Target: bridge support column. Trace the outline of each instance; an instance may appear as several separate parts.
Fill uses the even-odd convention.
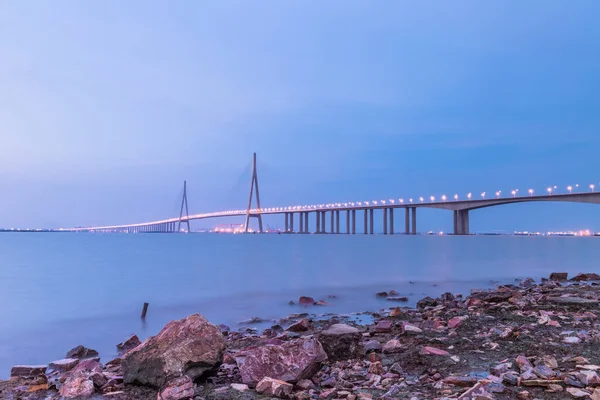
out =
[[[386,235],[388,234],[388,210],[389,209],[385,208],[383,210],[383,234]]]
[[[336,234],[340,234],[340,211],[338,210],[335,211],[336,229]]]
[[[409,235],[410,233],[410,209],[411,208],[408,207],[404,208],[405,212],[405,235]]]
[[[299,214],[299,233],[304,233],[304,214],[305,213],[301,212]]]
[[[418,234],[417,233],[416,207],[412,207],[412,234],[414,235]]]
[[[323,211],[321,213],[321,233],[325,233],[327,232],[326,227],[326,213],[327,212]]]
[[[394,233],[394,209],[392,208],[389,209],[390,225],[390,234],[393,235]]]
[[[331,234],[335,233],[334,226],[334,211],[332,210],[330,214],[330,232]]]
[[[316,221],[316,225],[315,223],[316,228],[315,229],[315,233],[319,234],[320,232],[321,234],[321,220],[320,213],[319,211],[315,211]]]
[[[291,233],[295,232],[294,231],[294,213],[292,212],[290,213],[289,214],[290,219],[289,228]]]
[[[352,222],[352,234],[356,234],[356,210],[352,210],[351,216]]]
[[[304,215],[305,220],[304,229],[305,229],[304,231],[305,233],[309,233],[309,212],[305,212]]]
[[[350,234],[350,210],[346,210],[346,234]]]
[[[288,232],[289,228],[289,217],[288,213],[284,213],[285,218],[284,228],[284,232]]]
[[[454,217],[455,223],[454,230],[456,235],[469,235],[469,210],[459,210],[454,212]]]
[[[367,221],[367,217],[368,211],[366,208],[364,211],[364,234],[366,235],[368,232],[368,230],[367,225],[368,227]]]
[[[372,234],[374,234],[374,209],[370,209],[369,211],[370,223],[370,229],[369,233]]]

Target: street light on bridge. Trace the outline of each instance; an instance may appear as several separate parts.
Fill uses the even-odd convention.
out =
[[[481,195],[482,198],[485,198],[486,192],[482,192]]]
[[[497,191],[496,193],[496,197],[499,198],[500,198],[501,192],[502,191]]]
[[[441,196],[442,201],[444,201],[445,202],[447,198],[445,194]]]
[[[418,198],[420,199],[420,202],[424,202],[424,198],[422,197]]]
[[[472,197],[472,193],[468,193],[467,196],[468,199],[470,200]]]
[[[591,192],[594,192],[595,188],[595,185],[593,184],[591,184],[590,187]]]
[[[529,189],[528,191],[531,197],[532,195],[533,197],[534,190],[533,189]]]
[[[567,186],[567,189],[569,192],[570,195],[572,192],[573,187],[571,186]]]
[[[517,191],[516,190],[512,190],[511,193],[513,197],[516,197]]]
[[[550,196],[551,194],[552,196],[553,191],[552,187],[548,187],[547,190]]]
[[[458,194],[455,194],[454,197],[455,200],[458,200],[459,197]]]
[[[436,201],[435,200],[435,197],[434,196],[430,196],[431,203],[432,202]]]

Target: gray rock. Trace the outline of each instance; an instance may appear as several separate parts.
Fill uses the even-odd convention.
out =
[[[319,339],[329,359],[333,361],[341,360],[345,360],[353,358],[357,358],[361,356],[363,352],[359,343],[362,337],[361,333],[357,328],[344,324],[334,324],[329,328],[321,332],[319,336]]]

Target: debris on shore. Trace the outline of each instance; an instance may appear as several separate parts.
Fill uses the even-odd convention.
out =
[[[280,398],[301,400],[318,399],[368,400],[373,399],[447,400],[518,399],[583,399],[600,400],[600,329],[600,287],[598,274],[581,274],[568,281],[566,273],[554,273],[539,284],[529,278],[514,285],[504,285],[492,290],[475,290],[467,297],[449,293],[419,301],[416,309],[397,306],[371,314],[373,323],[359,325],[346,316],[334,316],[324,321],[309,314],[293,314],[259,334],[255,330],[231,331],[228,327],[214,325],[198,314],[167,324],[159,334],[142,342],[132,335],[117,346],[122,356],[102,364],[95,350],[79,346],[68,352],[67,357],[44,365],[14,366],[9,380],[0,382],[0,398],[8,400],[101,399],[211,400]],[[376,296],[401,301],[397,293],[379,292]],[[305,296],[298,304],[319,304],[313,299]]]

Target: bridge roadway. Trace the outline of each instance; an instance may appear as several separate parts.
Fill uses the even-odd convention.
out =
[[[340,214],[345,212],[345,234],[356,234],[356,211],[363,212],[363,234],[374,234],[374,215],[376,210],[381,210],[383,221],[383,234],[395,234],[394,219],[394,211],[398,209],[404,209],[404,234],[417,234],[417,208],[435,208],[453,211],[454,223],[454,235],[469,235],[469,212],[478,209],[516,203],[548,201],[600,204],[600,192],[589,192],[585,193],[552,194],[547,195],[480,199],[421,202],[394,200],[375,202],[341,203],[329,205],[283,207],[272,208],[251,209],[250,213],[254,215],[284,215],[285,223],[285,232],[311,233],[309,226],[309,214],[314,213],[315,228],[314,233],[340,233]],[[249,210],[230,210],[218,212],[196,214],[182,217],[135,224],[66,229],[64,231],[85,232],[127,232],[131,233],[148,232],[179,232],[180,224],[186,221],[239,216],[246,216]],[[298,222],[298,230],[293,226],[296,218]],[[327,213],[329,213],[329,227],[327,227]]]

